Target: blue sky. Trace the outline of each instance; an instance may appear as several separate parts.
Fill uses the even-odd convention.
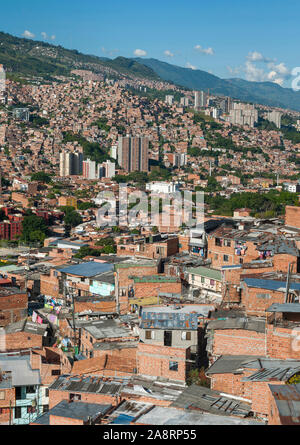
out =
[[[37,40],[44,40],[86,53],[110,57],[122,56],[133,57],[135,53],[155,58],[177,65],[205,70],[221,77],[242,77],[251,80],[270,80],[290,87],[292,68],[300,66],[299,44],[300,40],[299,18],[300,14],[300,2],[296,0],[253,0],[249,3],[238,0],[150,0],[83,0],[53,0],[49,1],[33,0],[14,0],[1,4],[0,30],[7,32],[20,37],[24,34]]]

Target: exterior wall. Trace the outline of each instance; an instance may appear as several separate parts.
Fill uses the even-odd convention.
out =
[[[111,395],[107,395],[94,393],[83,393],[75,391],[74,390],[74,394],[81,394],[81,402],[93,403],[104,404],[116,406],[123,400],[119,397]],[[71,392],[65,391],[60,391],[49,389],[49,409],[51,409],[63,400],[67,400],[68,402]]]
[[[0,296],[0,326],[6,326],[11,323],[19,321],[27,317],[28,297],[26,293],[22,294],[14,294],[6,296]]]
[[[216,280],[205,277],[201,277],[200,275],[193,274],[189,274],[189,284],[201,288],[199,289],[203,289],[221,293],[222,289],[222,285],[221,281],[216,281]]]
[[[185,349],[198,344],[198,331],[190,331],[172,330],[172,347],[177,348],[183,348]],[[140,339],[144,344],[161,346],[164,347],[164,334],[165,330],[161,329],[151,329],[152,335],[155,336],[151,339],[146,339],[146,331],[150,331],[150,329],[141,329],[140,332]],[[186,340],[182,339],[182,332],[191,332],[191,340]]]
[[[153,345],[139,343],[137,356],[138,358],[138,373],[142,375],[159,377],[163,377],[172,380],[185,382],[188,370],[188,367],[186,361],[188,355],[188,351],[186,349]],[[178,369],[176,372],[169,369],[170,362],[174,362],[178,363]]]
[[[40,278],[40,291],[42,295],[50,296],[52,297],[59,298],[63,296],[60,294],[59,277],[54,275],[55,271],[51,271],[49,275],[41,275]]]
[[[0,393],[4,393],[4,400],[1,396],[0,401],[0,425],[2,424],[9,423],[10,417],[10,408],[14,406],[15,404],[15,390],[14,388],[11,388],[7,389],[0,389]]]
[[[297,267],[297,258],[296,256],[280,254],[278,254],[273,256],[272,258],[274,265],[274,270],[278,271],[279,272],[283,272],[287,273],[289,268],[289,263],[293,267],[292,271],[296,273],[298,272]]]
[[[134,265],[131,267],[125,267],[127,268],[118,267],[116,268],[115,279],[115,285],[116,295],[119,299],[120,311],[121,314],[126,314],[130,310],[129,299],[129,288],[133,286],[133,280],[129,277],[141,277],[154,275],[158,273],[158,265],[144,266],[138,267],[138,265]]]
[[[261,288],[250,288],[243,282],[242,301],[242,305],[245,307],[247,315],[254,316],[266,316],[265,310],[275,303],[283,304],[285,301],[285,292],[278,292]]]
[[[50,415],[49,422],[50,425],[84,425],[84,424],[83,420],[71,418],[55,416],[54,415]]]
[[[265,356],[266,352],[266,348],[265,333],[258,333],[254,331],[240,330],[242,329],[228,330],[214,330],[214,335],[213,356],[230,355],[260,355]]]
[[[145,298],[149,297],[158,296],[159,292],[173,293],[177,294],[181,294],[182,288],[181,279],[172,281],[162,281],[156,282],[152,281],[146,282],[143,279],[143,282],[135,282],[133,286],[134,288],[134,298]]]
[[[293,333],[293,329],[278,327],[271,325],[267,325],[267,344],[268,356],[272,358],[284,359],[293,359],[300,360],[300,342],[297,338],[299,338],[299,330]]]
[[[285,223],[288,227],[289,226],[297,228],[300,228],[300,207],[286,206]]]
[[[259,259],[259,253],[256,249],[256,246],[252,243],[248,242],[244,244],[247,248],[245,255],[237,255],[235,252],[235,241],[230,239],[230,246],[225,246],[223,241],[223,245],[221,246],[216,245],[216,238],[211,236],[207,236],[208,246],[208,257],[211,261],[211,267],[216,269],[220,269],[224,266],[235,265],[239,265],[243,263],[247,263]],[[224,255],[228,255],[228,261],[224,261]]]
[[[14,414],[13,417],[13,423],[16,425],[27,425],[36,419],[42,412],[40,405],[40,401],[42,400],[43,395],[43,391],[41,387],[36,387],[35,393],[28,393],[25,385],[21,389],[21,399],[16,399],[15,406],[21,410],[21,417],[16,419],[16,413],[13,409]],[[31,413],[27,411],[32,408],[32,402],[34,401],[38,402],[35,411]]]
[[[42,348],[43,337],[40,335],[24,332],[16,332],[14,333],[6,334],[5,340],[6,342],[6,350],[9,351],[14,351],[24,349],[24,347],[29,348]]]
[[[94,338],[88,331],[83,328],[81,331],[80,339],[81,341],[81,350],[83,354],[87,356],[87,358],[91,358],[90,356],[91,352],[94,356],[94,343],[107,342],[123,342],[133,340],[137,337],[132,336],[116,338],[106,338],[101,340],[97,339]]]
[[[269,382],[242,382],[241,380],[248,375],[252,374],[255,370],[247,370],[242,374],[238,375],[230,374],[220,374],[212,376],[211,381],[211,387],[213,390],[243,398],[251,402],[251,408],[254,413],[260,417],[267,418],[270,412],[270,395]],[[272,381],[272,384],[285,384],[282,382],[276,381]]]

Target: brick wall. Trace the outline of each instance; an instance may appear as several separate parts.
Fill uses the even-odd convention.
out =
[[[75,394],[81,394],[81,402],[104,404],[116,406],[122,401],[120,397],[116,397],[114,396],[101,394],[91,393],[81,393],[77,391],[74,391]],[[71,392],[66,391],[62,391],[49,389],[49,410],[55,406],[63,400],[69,400],[69,395],[70,397]]]
[[[285,328],[272,325],[268,325],[267,330],[267,344],[268,356],[272,358],[284,359],[293,359],[300,360],[300,340],[298,341],[296,337],[299,336],[299,331],[293,334],[293,329],[289,328]]]
[[[22,294],[13,294],[6,296],[0,295],[0,326],[6,326],[11,323],[19,321],[27,316],[28,301],[28,297],[26,293]]]
[[[264,356],[266,351],[265,340],[265,333],[259,333],[255,331],[251,331],[239,329],[225,329],[223,330],[214,330],[214,336],[213,355],[217,356],[226,355],[260,355]]]
[[[247,315],[254,316],[265,316],[265,312],[272,304],[277,303],[281,304],[285,302],[285,292],[280,292],[274,291],[261,288],[252,288],[243,283],[242,300],[242,304],[245,308]]]
[[[288,227],[289,226],[297,228],[300,228],[300,207],[286,206],[285,223]]]
[[[9,351],[13,351],[30,348],[41,348],[42,346],[43,337],[40,335],[24,332],[14,332],[16,333],[12,333],[6,334],[5,341],[6,339],[6,350]]]
[[[138,363],[138,373],[142,375],[160,377],[164,377],[171,380],[182,381],[186,381],[187,367],[186,362],[188,350],[181,348],[176,348],[161,346],[157,346],[139,343],[137,355]],[[170,370],[169,367],[170,362],[178,362],[178,370],[174,371]]]
[[[0,424],[3,423],[8,423],[10,418],[10,405],[11,407],[15,406],[15,388],[10,388],[6,389],[0,389],[0,392],[4,391],[4,400],[0,399]]]

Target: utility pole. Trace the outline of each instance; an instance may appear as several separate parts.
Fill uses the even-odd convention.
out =
[[[285,299],[285,303],[288,303],[288,299],[290,287],[290,281],[291,267],[291,263],[289,263],[287,278],[286,287]]]

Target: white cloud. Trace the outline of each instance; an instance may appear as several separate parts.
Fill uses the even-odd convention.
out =
[[[33,39],[35,36],[36,35],[27,30],[26,29],[22,35],[23,37]]]
[[[251,52],[250,51],[247,57],[248,60],[253,62],[257,62],[268,63],[275,62],[275,60],[273,60],[264,56],[262,53],[255,51]]]
[[[41,32],[41,37],[42,35],[43,39],[47,40],[48,38],[47,33],[45,32]]]
[[[193,65],[189,62],[187,62],[186,65],[186,67],[193,70],[197,70],[197,67]]]
[[[140,49],[137,49],[134,51],[134,55],[138,57],[143,57],[147,56],[147,52],[144,50]]]
[[[210,55],[214,55],[215,53],[213,49],[213,48],[210,47],[206,49],[204,48],[200,45],[197,45],[193,48],[198,52],[199,52],[203,54]]]
[[[247,55],[245,64],[241,67],[233,68],[228,66],[227,69],[233,74],[243,73],[248,81],[263,82],[272,82],[277,84],[283,86],[285,82],[291,78],[292,74],[290,69],[283,62],[279,63],[276,62],[276,59],[272,59],[264,56],[261,52],[253,51]]]
[[[174,57],[174,55],[171,51],[167,50],[165,52],[164,50],[164,55],[168,57]]]
[[[53,35],[49,38],[53,41],[56,39],[56,35]]]

